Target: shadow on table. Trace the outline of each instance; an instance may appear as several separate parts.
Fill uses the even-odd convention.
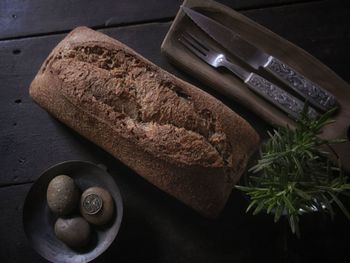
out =
[[[96,262],[166,262],[170,263],[193,262],[218,262],[222,263],[227,262],[299,262],[347,262],[347,244],[349,243],[350,225],[346,218],[339,213],[334,222],[329,219],[316,214],[306,216],[301,219],[301,228],[302,236],[300,240],[290,233],[288,223],[285,219],[275,224],[272,217],[264,214],[254,216],[244,213],[248,202],[238,190],[233,192],[221,216],[216,220],[208,220],[152,185],[107,153],[75,133],[71,133],[83,152],[87,152],[91,161],[104,164],[115,179],[121,191],[124,204],[124,216],[122,226],[116,240],[106,252]],[[62,132],[69,133],[68,129],[62,127]]]

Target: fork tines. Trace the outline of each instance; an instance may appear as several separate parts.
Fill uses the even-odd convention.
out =
[[[209,51],[211,50],[206,46],[204,46],[198,38],[191,34],[187,32],[184,32],[178,40],[191,51],[200,57],[206,57]]]

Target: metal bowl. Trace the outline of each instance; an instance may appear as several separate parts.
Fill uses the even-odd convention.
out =
[[[67,161],[53,166],[44,172],[32,186],[26,198],[23,209],[23,222],[24,230],[29,241],[32,246],[41,256],[50,261],[59,263],[76,262],[83,263],[88,262],[96,258],[104,252],[111,244],[117,236],[121,224],[123,213],[123,206],[120,192],[113,178],[101,167],[92,163],[83,161]],[[56,176],[61,174],[65,174],[73,178],[76,184],[82,192],[89,187],[96,186],[102,187],[110,192],[114,200],[115,210],[115,215],[109,224],[102,227],[93,227],[94,236],[88,246],[83,249],[76,250],[69,247],[56,238],[54,231],[54,225],[57,218],[48,208],[46,197],[46,193],[49,182]]]

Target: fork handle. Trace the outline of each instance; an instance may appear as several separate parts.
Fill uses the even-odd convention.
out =
[[[313,105],[319,108],[323,111],[327,111],[335,107],[337,103],[335,97],[327,91],[323,89],[315,83],[311,81],[295,70],[291,67],[274,57],[270,56],[267,63],[264,66],[264,68],[291,88],[300,95],[309,101]]]
[[[248,77],[245,79],[245,83],[255,92],[270,102],[290,116],[296,120],[300,119],[302,112],[304,108],[304,102],[275,85],[264,78],[254,73],[250,73]],[[308,114],[311,118],[315,118],[319,115],[313,108],[309,107],[308,110]]]

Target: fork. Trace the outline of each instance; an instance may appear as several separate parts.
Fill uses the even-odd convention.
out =
[[[224,67],[230,71],[243,81],[249,88],[274,105],[291,117],[296,120],[300,119],[302,113],[304,109],[305,103],[296,97],[290,94],[276,85],[272,83],[256,73],[248,71],[228,60],[223,52],[219,51],[211,45],[201,40],[188,32],[184,32],[178,40],[195,55],[213,67],[216,68]],[[319,114],[310,106],[308,108],[308,115],[312,118],[316,118]]]

